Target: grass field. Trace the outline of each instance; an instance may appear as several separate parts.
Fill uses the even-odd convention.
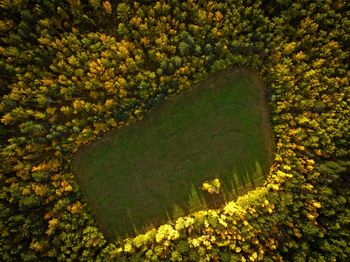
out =
[[[267,105],[264,98],[263,85],[254,73],[241,69],[232,71],[223,71],[212,76],[182,94],[170,99],[148,113],[143,121],[139,121],[128,127],[112,131],[97,142],[78,151],[73,162],[73,168],[82,190],[86,197],[102,230],[110,240],[119,236],[132,235],[153,226],[157,226],[179,216],[200,209],[217,207],[225,202],[263,183],[265,174],[269,171],[273,153],[271,131],[269,126]],[[200,187],[203,182],[217,177],[222,181],[223,193],[214,196],[202,191]]]

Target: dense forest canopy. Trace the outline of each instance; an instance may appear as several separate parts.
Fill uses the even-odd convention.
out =
[[[0,184],[0,253],[3,261],[132,260],[244,261],[248,260],[347,261],[350,255],[349,206],[350,128],[350,69],[350,3],[342,0],[291,1],[287,0],[227,1],[131,1],[75,0],[63,1],[1,0],[0,5],[0,95],[0,145],[1,149]],[[276,151],[274,162],[264,187],[254,191],[220,209],[198,212],[133,238],[108,243],[100,231],[71,171],[71,155],[82,145],[91,143],[108,130],[130,124],[158,103],[218,71],[239,66],[249,67],[259,72],[267,86]]]

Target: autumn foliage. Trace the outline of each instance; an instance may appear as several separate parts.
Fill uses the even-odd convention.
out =
[[[208,261],[284,261],[347,261],[350,256],[349,205],[350,135],[350,69],[350,8],[348,1],[267,1],[263,0],[253,1],[121,1],[89,0],[45,1],[19,0],[0,2],[0,92],[1,96],[0,111],[0,163],[0,253],[3,261],[89,260]],[[82,145],[92,142],[109,129],[128,125],[156,104],[204,79],[211,73],[236,66],[250,67],[258,71],[268,87],[268,92],[276,151],[274,163],[264,187],[251,192],[219,210],[200,211],[131,239],[108,243],[98,228],[95,220],[80,191],[71,169],[71,155]]]

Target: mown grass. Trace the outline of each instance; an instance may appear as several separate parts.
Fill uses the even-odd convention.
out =
[[[272,157],[272,139],[267,113],[267,107],[264,97],[263,86],[255,74],[244,70],[237,70],[217,73],[190,90],[167,101],[150,112],[143,121],[139,121],[130,126],[112,132],[106,135],[99,141],[77,152],[73,166],[82,190],[92,208],[101,228],[110,239],[123,235],[132,235],[150,227],[159,225],[177,217],[199,209],[216,207],[244,192],[262,184],[270,166]],[[200,187],[203,182],[217,177],[222,181],[223,193],[214,196],[201,191]]]

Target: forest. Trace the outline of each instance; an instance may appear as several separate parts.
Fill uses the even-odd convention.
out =
[[[0,7],[0,218],[0,258],[4,261],[350,261],[350,71],[350,2],[342,0],[246,0],[183,0],[156,1],[68,0],[0,0]],[[253,190],[220,208],[197,211],[133,237],[108,241],[102,232],[72,170],[72,158],[79,148],[95,142],[108,131],[127,126],[141,119],[155,106],[178,94],[182,93],[217,72],[238,67],[256,71],[266,86],[266,98],[269,105],[275,152],[273,162],[263,186]]]
[[[214,74],[197,84],[155,107],[146,114],[143,119],[128,126],[105,133],[98,141],[82,147],[74,154],[71,166],[83,194],[96,217],[97,223],[107,240],[114,240],[119,237],[128,237],[136,235],[193,212],[205,209],[214,209],[263,184],[272,163],[273,155],[273,145],[271,127],[269,123],[263,83],[248,70],[236,69]],[[216,179],[215,186],[211,181]]]

